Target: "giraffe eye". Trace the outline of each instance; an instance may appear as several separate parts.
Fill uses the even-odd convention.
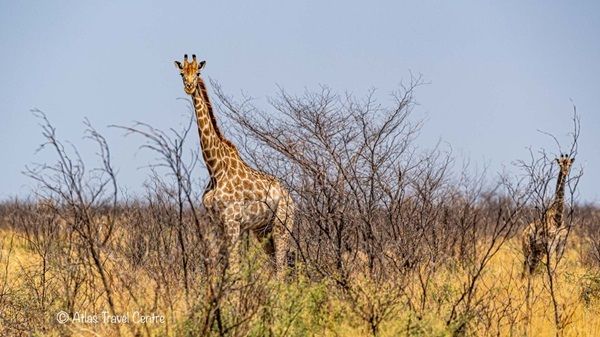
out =
[[[183,77],[185,75],[182,73],[180,73],[181,77]]]

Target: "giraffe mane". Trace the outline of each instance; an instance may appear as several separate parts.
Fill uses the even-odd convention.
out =
[[[207,107],[211,123],[219,139],[229,146],[237,153],[238,153],[236,146],[229,140],[224,137],[218,126],[216,118],[213,111],[212,104],[209,98],[206,86],[204,82],[201,78],[198,78],[198,86],[203,99]]]

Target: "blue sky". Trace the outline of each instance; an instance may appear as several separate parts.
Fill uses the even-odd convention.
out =
[[[143,182],[142,168],[149,158],[136,150],[140,139],[122,137],[122,132],[104,127],[110,124],[130,125],[135,119],[162,127],[178,127],[185,119],[186,103],[176,98],[185,97],[173,60],[188,52],[208,61],[204,74],[220,82],[227,92],[236,95],[242,91],[263,101],[281,86],[296,94],[325,83],[334,89],[363,95],[375,87],[383,98],[412,73],[421,73],[429,84],[418,89],[415,117],[427,120],[418,142],[427,148],[439,140],[451,145],[454,153],[494,172],[527,155],[528,147],[556,150],[551,139],[536,130],[551,132],[567,142],[572,108],[570,98],[577,104],[583,125],[577,162],[586,170],[580,186],[581,200],[600,202],[600,2],[594,1],[411,1],[366,2],[362,1],[215,1],[211,2],[149,1],[96,2],[88,1],[0,1],[0,143],[5,160],[0,168],[0,198],[28,193],[32,182],[21,173],[26,164],[48,160],[50,154],[34,152],[43,139],[37,122],[29,109],[43,109],[55,124],[61,137],[73,141],[86,153],[93,153],[82,137],[84,116],[109,138],[121,182],[134,191]]]

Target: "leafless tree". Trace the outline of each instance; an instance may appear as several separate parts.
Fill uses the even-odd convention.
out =
[[[98,164],[90,170],[75,146],[59,140],[56,130],[42,112],[37,111],[46,141],[41,148],[53,150],[57,162],[31,166],[24,172],[40,185],[31,200],[0,203],[0,230],[10,228],[36,257],[36,264],[20,266],[18,283],[12,283],[7,271],[12,250],[4,239],[0,253],[0,327],[21,335],[59,331],[64,335],[80,335],[76,325],[53,325],[34,316],[47,317],[54,309],[70,312],[108,307],[113,314],[134,306],[146,311],[164,311],[168,319],[160,334],[213,336],[290,335],[307,304],[302,290],[315,285],[326,287],[315,302],[320,314],[328,310],[328,303],[343,303],[345,312],[361,320],[362,328],[374,336],[382,335],[388,323],[402,318],[406,335],[426,334],[427,321],[433,314],[447,334],[459,335],[499,335],[506,329],[513,331],[523,326],[522,307],[539,298],[528,293],[518,295],[524,285],[517,272],[509,271],[501,285],[488,283],[491,262],[526,223],[540,219],[548,208],[555,171],[548,154],[544,150],[517,164],[522,173],[493,176],[485,170],[475,170],[468,161],[461,165],[449,146],[440,143],[427,150],[417,144],[422,122],[414,117],[415,91],[423,82],[415,76],[384,103],[375,90],[361,99],[349,94],[337,94],[325,86],[297,97],[281,89],[264,111],[252,99],[237,100],[226,95],[219,85],[213,82],[218,100],[216,107],[227,120],[229,135],[236,137],[246,160],[281,179],[292,194],[297,207],[294,233],[296,268],[285,283],[272,281],[260,243],[248,238],[240,270],[232,270],[227,263],[227,247],[222,224],[210,222],[200,202],[203,186],[193,111],[181,128],[164,131],[146,123],[115,127],[141,141],[141,150],[154,154],[154,161],[142,169],[148,173],[143,192],[132,198],[119,191],[107,141],[85,120],[87,139],[98,145]],[[579,213],[575,200],[580,171],[570,175],[565,221],[568,235],[574,227],[589,239],[587,263],[598,263],[594,237],[595,206]],[[572,313],[557,296],[562,254],[552,254],[553,241],[548,244],[544,257],[542,281],[551,297],[557,336],[570,321]],[[151,337],[157,333],[150,324],[115,328],[111,333]],[[580,122],[575,116],[570,154],[576,154]]]

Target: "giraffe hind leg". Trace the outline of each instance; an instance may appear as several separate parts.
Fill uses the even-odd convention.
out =
[[[539,247],[538,236],[537,232],[535,227],[529,226],[525,231],[522,241],[522,247],[524,259],[523,264],[522,278],[533,274],[539,263],[541,258],[541,252]]]
[[[270,225],[269,228],[262,228],[254,231],[255,235],[262,246],[265,253],[269,259],[269,263],[270,267],[274,269],[276,268],[275,257],[275,244],[272,231],[272,227]]]
[[[290,265],[291,265],[288,254],[291,246],[292,240],[291,234],[293,230],[294,216],[293,218],[294,213],[293,206],[288,200],[278,207],[274,221],[273,232],[273,237],[275,248],[274,254],[276,269],[279,276],[283,276]]]

